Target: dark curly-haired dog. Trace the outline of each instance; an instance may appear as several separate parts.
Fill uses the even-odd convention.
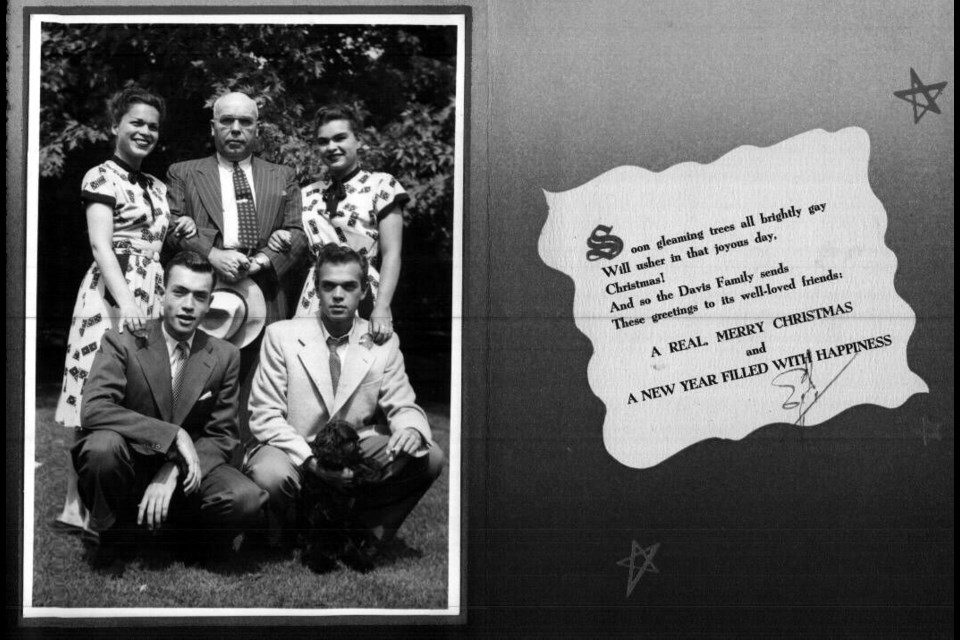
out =
[[[309,534],[304,561],[315,572],[322,573],[335,569],[337,557],[356,571],[367,572],[373,568],[373,563],[363,552],[361,539],[353,529],[351,520],[356,500],[356,489],[377,480],[382,471],[375,461],[363,457],[360,447],[358,434],[351,424],[345,421],[337,420],[326,423],[310,445],[320,469],[327,473],[327,478],[307,473],[301,495],[301,512],[309,529]],[[352,478],[343,481],[342,476],[344,469],[352,471]]]

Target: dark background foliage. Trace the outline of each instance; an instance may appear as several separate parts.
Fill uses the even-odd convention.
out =
[[[261,156],[295,168],[302,187],[322,176],[322,164],[316,151],[313,116],[318,108],[332,102],[350,104],[364,117],[364,166],[396,175],[413,199],[405,211],[403,268],[393,310],[413,381],[421,395],[440,400],[448,397],[451,291],[456,32],[454,27],[236,24],[160,25],[63,24],[47,26],[42,35],[38,288],[38,382],[59,382],[68,325],[80,280],[91,261],[85,220],[78,196],[82,175],[113,152],[104,102],[115,90],[134,83],[161,94],[168,102],[158,147],[143,165],[146,171],[162,178],[171,163],[213,153],[209,110],[216,96],[230,90],[247,92],[259,103],[261,118]]]

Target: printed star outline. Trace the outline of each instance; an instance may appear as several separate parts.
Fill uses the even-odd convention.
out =
[[[913,68],[910,69],[911,81],[911,88],[894,92],[894,96],[912,104],[915,124],[919,123],[920,120],[929,110],[939,115],[941,112],[935,100],[940,96],[948,82],[941,82],[928,85],[924,85]],[[922,104],[918,99],[921,93],[927,104]],[[931,95],[934,90],[936,93]]]
[[[634,540],[632,540],[631,555],[617,562],[617,565],[629,568],[628,583],[625,597],[629,597],[644,573],[648,571],[652,573],[659,573],[658,569],[653,563],[653,558],[661,543],[656,543],[647,548],[644,548]],[[637,557],[642,557],[643,561],[642,565],[637,567]]]

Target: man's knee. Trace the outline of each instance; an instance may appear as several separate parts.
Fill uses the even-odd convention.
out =
[[[439,446],[434,445],[429,451],[427,458],[427,474],[431,481],[439,477],[446,463],[444,454],[443,453]]]
[[[247,474],[256,485],[264,490],[272,497],[280,495],[293,498],[299,491],[299,477],[296,469],[286,468],[282,465],[267,463],[262,463],[255,466],[248,467]]]
[[[268,502],[269,494],[250,480],[235,489],[232,504],[232,512],[236,520],[245,521],[252,521],[256,519],[264,505]]]
[[[293,464],[287,454],[267,444],[255,452],[245,467],[245,473],[257,486],[265,490],[269,495],[271,500],[282,501],[292,499],[300,492],[300,472]]]
[[[73,448],[73,459],[75,468],[79,474],[111,471],[123,466],[129,465],[130,455],[129,447],[125,439],[119,433],[109,430],[96,430],[85,435]]]
[[[254,523],[259,516],[261,510],[268,500],[268,493],[247,478],[243,477],[228,487],[205,499],[201,510],[207,520],[223,523],[236,524]]]

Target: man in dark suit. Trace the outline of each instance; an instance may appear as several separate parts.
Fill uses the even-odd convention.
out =
[[[292,168],[266,162],[252,154],[258,143],[258,107],[252,99],[241,93],[228,93],[214,103],[211,130],[217,153],[205,158],[172,164],[168,172],[168,199],[172,216],[190,216],[196,223],[199,232],[190,239],[168,235],[168,242],[177,250],[191,249],[208,258],[220,278],[233,282],[250,276],[263,291],[267,307],[267,324],[290,317],[288,291],[295,298],[300,288],[300,266],[307,252],[307,240],[302,228],[301,195]],[[241,433],[246,438],[248,421],[247,400],[260,348],[260,339],[241,349]],[[271,236],[275,239],[271,244],[282,249],[276,250],[266,245]]]
[[[83,435],[72,451],[81,498],[90,513],[90,527],[100,533],[100,546],[93,560],[94,567],[114,571],[121,551],[135,542],[139,524],[157,533],[175,514],[187,517],[197,550],[196,527],[203,529],[210,546],[223,550],[240,531],[256,524],[268,495],[230,464],[238,439],[239,352],[235,346],[196,330],[210,306],[215,277],[211,264],[194,251],[178,253],[166,267],[162,318],[148,322],[145,334],[106,332],[84,388],[81,421]]]

